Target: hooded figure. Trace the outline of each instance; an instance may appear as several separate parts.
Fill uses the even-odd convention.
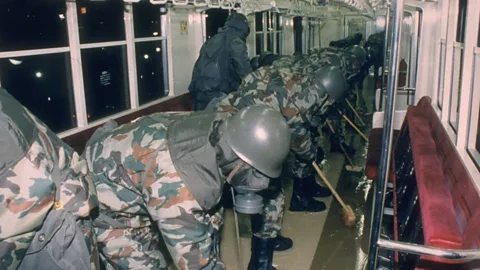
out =
[[[142,117],[133,122],[114,128],[101,130],[86,147],[84,155],[94,175],[94,184],[98,194],[100,215],[94,222],[102,261],[106,269],[168,269],[158,244],[160,232],[177,269],[193,269],[216,270],[225,269],[219,258],[219,246],[211,243],[217,241],[219,224],[211,213],[215,213],[225,183],[238,187],[260,190],[268,187],[270,178],[277,178],[281,173],[282,165],[288,154],[291,140],[288,125],[281,114],[266,105],[246,108],[237,113],[210,113],[206,112],[160,113]],[[258,239],[261,254],[273,254],[273,239]]]
[[[237,90],[244,76],[252,71],[247,51],[246,39],[249,34],[250,30],[247,18],[243,15],[238,13],[233,13],[227,19],[223,28],[203,45],[200,51],[199,57],[196,62],[192,74],[192,79],[188,89],[193,98],[195,111],[203,110],[212,99],[220,96],[222,92],[226,94]]]

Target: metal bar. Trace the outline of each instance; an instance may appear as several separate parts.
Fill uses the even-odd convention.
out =
[[[388,33],[390,29],[390,21],[391,17],[390,14],[391,10],[389,5],[387,8],[385,22],[385,35],[384,50],[383,63],[381,77],[381,87],[379,88],[383,89],[385,84],[385,65],[387,58],[387,54],[389,41],[389,37]],[[381,90],[380,95],[380,100],[379,109],[381,112],[383,105],[383,93]]]
[[[21,57],[28,56],[43,55],[48,54],[63,53],[68,52],[70,51],[70,47],[57,47],[59,48],[38,49],[30,50],[10,51],[4,52],[0,52],[0,58],[6,58]]]
[[[124,17],[125,27],[126,39],[128,71],[129,94],[130,104],[130,108],[133,109],[137,108],[139,105],[139,100],[137,78],[136,50],[134,39],[134,23],[133,6],[130,2],[125,4]]]
[[[81,44],[80,47],[82,49],[86,49],[103,47],[107,47],[116,46],[125,45],[128,43],[125,41],[113,41],[111,42],[101,42],[95,43]]]
[[[390,162],[390,157],[392,149],[393,122],[395,107],[396,90],[398,79],[399,51],[401,40],[403,14],[404,0],[392,0],[392,6],[394,13],[394,17],[392,21],[391,34],[392,38],[391,45],[389,67],[388,93],[387,96],[387,105],[385,109],[384,130],[382,138],[382,148],[379,171],[379,177],[374,195],[374,199],[372,223],[368,259],[368,269],[373,270],[377,268],[377,260],[380,236],[380,232],[384,209],[386,186],[389,174]]]
[[[447,259],[452,260],[475,260],[480,259],[480,249],[459,250],[449,249],[444,249],[409,243],[398,241],[382,239],[379,239],[378,244],[381,247],[388,250],[396,251],[424,256],[428,256]]]
[[[162,40],[167,38],[164,36],[157,36],[155,37],[138,38],[135,38],[133,39],[135,43],[143,42],[156,41]]]

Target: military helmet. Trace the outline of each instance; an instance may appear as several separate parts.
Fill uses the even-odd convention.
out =
[[[360,67],[364,65],[366,61],[367,55],[365,49],[358,45],[354,45],[349,47],[346,49],[346,52],[348,52],[354,55],[357,59],[359,61]]]
[[[286,121],[281,113],[266,105],[254,105],[245,108],[236,113],[226,121],[226,130],[224,134],[226,141],[239,158],[260,172],[271,178],[276,178],[280,176],[283,164],[289,153],[291,140],[290,129]]]
[[[347,92],[347,82],[345,77],[343,73],[340,68],[335,66],[329,65],[325,65],[318,69],[315,73],[315,79],[318,84],[320,84],[329,96],[333,97],[336,102],[343,101]]]
[[[259,57],[258,55],[254,57],[250,60],[250,64],[251,66],[253,71],[257,70],[260,67],[259,62]]]
[[[338,54],[332,54],[327,57],[327,61],[328,61],[330,65],[339,67],[340,69],[342,66],[342,61]]]

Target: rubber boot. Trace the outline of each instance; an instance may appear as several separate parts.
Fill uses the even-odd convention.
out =
[[[304,179],[305,182],[306,180],[305,187],[305,194],[306,194],[312,197],[327,197],[332,195],[331,191],[327,188],[323,187],[316,182],[315,175],[313,174]]]
[[[284,251],[289,249],[293,247],[293,243],[292,239],[279,235],[275,238],[274,246],[274,250],[277,251]],[[261,214],[255,214],[250,216],[251,218],[251,226],[252,234],[254,234],[260,231],[262,226],[263,218]]]
[[[305,184],[306,180],[294,177],[294,182],[292,198],[290,204],[289,210],[293,212],[318,212],[325,211],[326,207],[325,203],[316,200],[309,196],[305,193],[306,188]]]
[[[248,270],[277,270],[272,266],[273,260],[273,256],[275,240],[274,238],[260,238],[253,235],[251,242],[251,257],[250,261],[248,265]]]

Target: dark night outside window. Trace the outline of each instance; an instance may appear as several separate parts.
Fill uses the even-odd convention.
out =
[[[21,0],[0,0],[0,51],[11,51],[63,47],[68,46],[68,36],[66,18],[66,9],[65,2],[60,0],[39,0],[35,1]]]
[[[273,41],[274,33],[272,32],[268,33],[267,34],[267,50],[271,52],[273,52],[273,46],[274,48],[273,44],[274,40]]]
[[[136,48],[136,58],[139,101],[140,105],[147,103],[165,96],[169,93],[165,92],[165,87],[163,75],[162,46],[162,41],[154,41],[152,42],[140,42],[135,44]]]
[[[119,41],[125,40],[124,11],[124,5],[123,1],[113,0],[109,0],[102,2],[93,2],[89,0],[77,0],[77,6],[78,22],[80,38],[80,43],[84,44],[89,43]]]
[[[282,33],[276,33],[277,37],[277,42],[276,46],[277,54],[281,55],[283,53],[282,50],[281,46],[282,42]]]
[[[260,55],[263,51],[264,45],[263,40],[264,42],[264,38],[263,33],[259,33],[261,34],[256,34],[256,55]]]
[[[126,59],[126,46],[121,46],[105,47],[86,49],[82,49],[82,61],[84,81],[87,112],[88,121],[91,122],[128,109],[130,108],[128,89],[128,73]]]
[[[258,32],[263,31],[263,13],[261,12],[256,12],[255,15],[255,31]]]
[[[75,127],[76,123],[70,65],[70,53],[57,53],[53,54],[19,57],[8,59],[0,59],[0,81],[2,86],[14,97],[50,128],[54,132],[58,133]]]
[[[466,0],[459,0],[459,6],[458,15],[457,26],[456,41],[464,44],[465,40],[466,20],[467,18],[467,9],[468,1]]]
[[[135,38],[142,38],[149,37],[160,36],[161,28],[161,21],[160,6],[151,4],[149,1],[142,1],[133,4],[134,30],[135,34]]]

